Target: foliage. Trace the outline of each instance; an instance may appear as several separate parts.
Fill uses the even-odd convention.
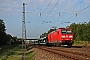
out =
[[[0,46],[4,45],[5,43],[6,45],[6,39],[5,36],[6,38],[5,27],[5,22],[4,24],[3,20],[0,19]]]
[[[41,35],[40,34],[40,38],[47,37],[48,34],[56,30],[56,26],[53,26],[49,31],[44,33]]]
[[[48,33],[44,32],[46,33],[43,33],[41,36],[40,34],[40,38],[47,37]]]
[[[21,50],[22,48],[22,46],[20,45],[17,45],[13,46],[8,46],[8,48],[6,49],[2,49],[6,51],[2,53],[0,55],[0,60],[22,60],[22,55],[25,53]],[[26,58],[25,56],[25,60],[34,60],[33,56],[36,54],[31,52],[34,52],[31,50],[29,50],[25,52]],[[9,49],[9,47],[10,47],[10,48]],[[0,51],[1,51],[1,50],[0,49]]]
[[[67,27],[70,28],[68,27],[72,28],[73,30],[74,35],[74,39],[78,41],[90,41],[90,20],[88,23],[84,22],[80,24],[80,23],[75,24],[77,23],[73,23],[69,26]],[[49,29],[47,33],[46,32],[41,35],[40,37],[45,37],[49,34],[48,33],[52,33],[51,32],[56,30],[56,27],[52,27],[50,30]]]
[[[85,22],[81,24],[79,23],[80,24],[72,23],[70,26],[71,29],[72,27],[74,34],[74,36],[75,40],[76,40],[89,41],[90,37],[90,22],[87,23]]]
[[[5,24],[1,18],[0,20],[0,46],[10,45],[19,44],[22,42],[20,41],[19,41],[17,37],[13,37],[9,34],[6,33],[6,28]]]
[[[3,49],[2,50],[6,50],[5,51],[1,53],[0,58],[0,60],[21,60],[22,58],[23,51],[22,53],[21,48],[23,46],[19,45],[11,45],[13,46],[8,46]],[[0,50],[0,51],[1,51],[1,50]]]
[[[34,51],[28,51],[30,52],[26,53],[27,57],[26,60],[34,60],[33,56],[36,55],[31,53]]]
[[[82,41],[78,40],[80,41],[75,40],[74,42],[74,46],[86,46],[84,47],[89,46],[90,46],[90,41]]]
[[[74,39],[76,40],[89,41],[90,37],[90,20],[87,24],[86,22],[80,24],[80,23],[75,24],[77,23],[73,23],[69,26],[68,27],[72,28],[74,33]],[[22,41],[18,40],[18,38],[14,36],[14,37],[9,34],[6,33],[6,28],[5,24],[1,18],[0,21],[0,46],[8,45],[21,44],[21,42]],[[55,31],[57,27],[55,26],[54,26],[47,31],[49,32],[44,32],[41,36],[40,34],[40,38],[44,37],[48,37],[46,36],[53,31]]]

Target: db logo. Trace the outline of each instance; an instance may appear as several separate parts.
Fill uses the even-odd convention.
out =
[[[66,35],[66,38],[68,38],[68,35]]]

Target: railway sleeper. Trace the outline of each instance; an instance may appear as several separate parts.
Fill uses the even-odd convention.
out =
[[[64,57],[74,60],[86,60],[86,58],[84,58],[74,55],[63,52],[53,50],[44,48],[38,48],[52,53],[54,53]]]
[[[64,52],[69,53],[76,54],[74,55],[79,55],[83,56],[87,58],[90,58],[90,54],[88,54],[77,52],[73,52],[64,50],[60,50],[51,48],[48,49],[51,49]]]

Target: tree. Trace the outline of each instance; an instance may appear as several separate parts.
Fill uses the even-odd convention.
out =
[[[1,18],[0,21],[0,46],[5,45],[7,41],[6,40],[6,33],[5,30],[6,32],[5,25],[5,24]]]
[[[41,36],[40,34],[40,38],[47,37],[48,33],[44,32],[46,33],[43,33]]]
[[[90,22],[87,23],[85,22],[81,24],[79,23],[80,24],[72,23],[70,26],[70,28],[72,28],[75,36],[75,40],[79,40],[86,41],[90,39]]]
[[[70,26],[70,28],[74,29],[73,30],[74,36],[76,38],[78,34],[76,31],[76,29],[78,25],[76,23],[72,23]]]
[[[87,25],[87,38],[89,42],[90,40],[90,20]]]
[[[47,37],[47,35],[53,31],[55,31],[57,27],[55,26],[53,26],[46,34],[46,32],[41,35],[40,34],[40,38]]]
[[[9,34],[6,34],[6,29],[4,28],[6,28],[5,24],[1,18],[0,20],[0,46],[7,45],[8,44],[12,44],[12,45],[21,43],[21,41],[18,41],[17,37],[13,37]]]
[[[58,27],[54,26],[51,28],[50,29],[48,32],[48,34],[56,30],[56,28]]]

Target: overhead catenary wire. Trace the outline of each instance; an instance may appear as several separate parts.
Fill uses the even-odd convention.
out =
[[[76,5],[75,5],[69,9],[69,11],[75,7],[83,2],[83,0],[82,0]],[[68,18],[67,20],[68,20],[74,17],[75,16],[77,17],[78,13],[77,11],[75,14],[75,15],[74,15]],[[61,13],[59,12],[60,15],[58,16],[61,16]],[[67,23],[71,23],[69,22],[67,22]],[[57,20],[58,20],[58,19],[57,18]],[[63,22],[64,22],[64,21],[63,20]],[[59,25],[59,24],[58,23],[58,25]],[[66,22],[65,22],[65,23],[66,23]]]
[[[77,12],[73,15],[66,19],[64,20],[69,20],[74,17],[76,16],[77,17],[81,10],[82,13],[81,9],[80,11]],[[35,28],[38,28],[34,30],[36,30],[37,33],[37,31],[43,23],[39,26]],[[80,4],[78,2],[78,4],[71,8],[69,11],[75,7],[76,6]],[[40,12],[40,16],[42,16],[42,13],[44,12]],[[61,11],[60,13],[60,17],[62,15]],[[89,7],[87,7],[83,10],[82,8],[83,11]],[[48,15],[47,19],[49,17]],[[83,0],[80,2],[81,3]],[[49,13],[50,13],[50,12],[49,11]]]
[[[50,1],[44,11],[41,13],[41,8],[40,11],[40,16],[39,20],[42,20],[42,16],[41,18],[42,15],[49,6],[51,4],[52,0],[50,0]],[[38,27],[34,30],[36,30],[40,27]],[[38,26],[38,23],[37,24]],[[43,24],[43,23],[42,22],[42,24]],[[35,33],[35,32],[34,31],[34,33]]]
[[[44,13],[51,3],[53,1],[51,0],[50,1],[49,3],[43,12],[41,13]]]
[[[75,5],[69,9],[69,11],[75,7],[83,2],[83,0],[82,0],[76,5]]]
[[[46,17],[43,21],[47,21],[46,20],[50,14],[59,2],[59,0],[58,0],[54,6]],[[43,23],[39,26],[38,26],[36,30],[38,30]],[[49,5],[51,3],[50,1]],[[51,1],[52,1],[53,0],[51,0]],[[34,31],[34,33],[35,33],[35,32]]]
[[[46,17],[44,21],[45,21],[53,10],[56,6],[60,0],[58,0],[54,6]]]
[[[77,5],[75,5],[69,9],[69,10],[73,9],[74,7],[80,4],[83,2],[83,0],[80,1]],[[61,13],[60,12],[58,12],[59,13],[59,17],[61,16]],[[55,20],[56,23],[56,20],[60,19],[58,18]],[[78,13],[76,13],[76,18]],[[74,16],[71,16],[70,18]],[[64,23],[64,21],[61,22]],[[67,22],[67,23],[70,23],[70,22]],[[66,22],[65,22],[66,23]]]
[[[76,14],[78,14],[86,9],[90,7],[90,5],[86,7],[81,10]],[[75,16],[77,15],[75,14],[73,15],[67,19],[64,21],[66,21],[74,17]],[[60,25],[59,23],[57,26]]]
[[[33,34],[37,32],[38,27],[37,27],[39,22],[37,22],[36,27],[36,28],[37,29],[33,30],[32,34],[33,32]],[[40,15],[39,20],[42,20],[42,15],[41,17],[42,13],[41,15],[41,8],[40,11]]]
[[[46,21],[46,20],[50,14],[57,4],[58,4],[59,0],[57,2],[49,13],[46,17],[45,20],[42,21]],[[80,1],[77,5],[78,5],[83,2],[83,1],[84,0]],[[72,17],[71,15],[71,17],[66,20],[68,20],[75,16],[74,14]],[[75,6],[69,9],[70,10],[76,6],[75,4]],[[59,11],[59,13],[59,18],[61,15]],[[43,23],[37,28],[38,30],[39,28]],[[77,15],[79,13],[76,13],[76,17]],[[65,21],[65,23],[66,23],[66,22]],[[69,23],[70,23],[70,22],[69,21]]]
[[[71,8],[72,9],[83,2],[83,0],[81,0],[79,3],[68,9],[68,12],[66,11],[63,13],[70,13]],[[59,12],[60,12],[60,11],[59,10]]]
[[[58,0],[54,6],[46,17],[43,21],[47,21],[46,20],[55,7],[58,3],[60,1]],[[39,26],[40,27],[42,24]]]

